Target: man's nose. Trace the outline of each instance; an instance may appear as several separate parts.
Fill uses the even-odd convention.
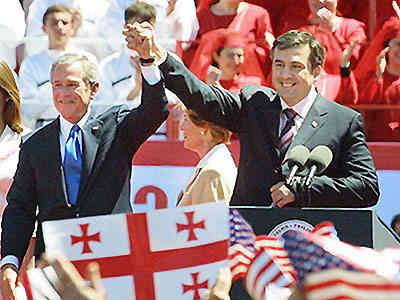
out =
[[[57,24],[56,23],[58,29],[62,29],[64,27],[64,23],[62,21],[58,21]]]
[[[292,73],[288,67],[284,67],[280,69],[280,73],[279,75],[284,78],[287,78],[291,76],[292,74]]]

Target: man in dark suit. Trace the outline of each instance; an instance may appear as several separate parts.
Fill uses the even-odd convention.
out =
[[[129,47],[138,51],[142,58],[159,60],[159,65],[154,64],[150,66],[145,78],[162,78],[166,87],[175,93],[184,103],[187,108],[195,111],[205,120],[213,122],[238,134],[240,141],[241,149],[237,180],[230,204],[236,206],[268,206],[273,204],[279,207],[289,206],[306,207],[368,207],[376,204],[379,196],[376,170],[366,142],[361,115],[355,111],[320,96],[312,83],[322,70],[325,53],[324,49],[312,35],[298,31],[290,31],[275,40],[272,51],[272,79],[276,91],[266,87],[248,86],[237,95],[217,87],[208,85],[197,79],[183,64],[167,53],[157,44],[150,26],[143,24],[129,27],[126,37]],[[283,176],[274,173],[279,170],[286,153],[294,146],[299,144],[304,145],[311,150],[318,145],[326,145],[333,153],[333,161],[321,175],[315,176],[308,190],[304,189],[304,174],[297,176],[291,185],[284,184]],[[287,176],[289,171],[284,164],[283,175]],[[151,48],[145,47],[146,40],[150,40]],[[295,125],[285,130],[286,123]]]
[[[99,116],[90,118],[90,102],[95,96],[99,86],[97,75],[97,66],[82,54],[65,54],[52,65],[51,76],[54,105],[61,115],[56,120],[38,130],[24,140],[21,146],[19,162],[12,186],[7,197],[8,204],[3,214],[1,243],[3,291],[5,286],[9,293],[5,299],[13,299],[12,295],[18,268],[24,256],[36,222],[38,222],[35,255],[40,255],[44,250],[43,236],[41,225],[43,221],[132,211],[129,201],[131,166],[133,156],[143,142],[154,133],[168,115],[167,101],[161,82],[150,89],[146,82],[143,86],[143,95],[144,99],[138,108],[131,110],[124,106],[115,106]]]

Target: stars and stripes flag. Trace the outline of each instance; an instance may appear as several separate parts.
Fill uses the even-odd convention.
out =
[[[292,265],[297,273],[297,279],[300,285],[309,274],[332,269],[339,269],[363,273],[372,273],[390,280],[398,278],[400,269],[400,265],[398,260],[400,256],[400,249],[389,248],[384,250],[379,251],[369,248],[356,246],[343,242],[338,239],[333,239],[329,237],[308,232],[295,232],[291,231],[284,234],[283,238],[284,242],[284,246]]]
[[[46,252],[51,255],[61,252],[73,263],[80,273],[84,276],[86,266],[91,262],[98,262],[100,266],[101,276],[108,295],[109,299],[144,299],[148,300],[167,299],[198,300],[206,290],[214,284],[220,268],[227,265],[229,240],[228,215],[228,209],[224,203],[211,203],[201,205],[151,211],[147,213],[111,215],[45,222],[43,224]],[[36,281],[34,276],[30,278],[28,274],[33,299],[45,299],[36,289],[42,283]]]
[[[244,277],[251,262],[254,257],[256,250],[255,241],[256,237],[251,227],[244,219],[239,213],[236,209],[230,208],[229,222],[230,230],[229,262],[232,276],[232,281],[235,281],[240,278]]]
[[[304,285],[304,289],[308,300],[335,300],[339,299],[354,300],[396,300],[400,299],[400,281],[394,281],[372,273],[363,273],[338,269],[329,269],[327,270],[316,273],[309,274],[305,280]]]
[[[232,280],[234,281],[240,278],[244,278],[244,283],[247,290],[254,299],[264,299],[265,289],[268,285],[273,283],[280,287],[290,287],[294,285],[295,281],[295,271],[291,266],[289,260],[281,243],[278,238],[265,236],[258,236],[256,237],[251,227],[238,212],[236,209],[230,209],[230,240],[229,255]]]

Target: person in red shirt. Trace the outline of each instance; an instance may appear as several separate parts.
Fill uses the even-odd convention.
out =
[[[254,65],[250,63],[252,60],[249,56],[247,50],[251,45],[247,37],[242,34],[223,29],[219,29],[208,32],[204,35],[196,54],[196,58],[189,69],[199,78],[207,83],[222,87],[234,93],[239,93],[242,88],[247,85],[259,85],[263,84],[264,72],[260,70],[259,76],[255,76],[249,75],[247,71],[254,69]]]
[[[383,26],[371,43],[365,52],[355,72],[358,83],[360,93],[359,98],[361,104],[400,104],[400,20],[396,17],[391,17]],[[400,141],[400,110],[389,109],[384,110],[368,111],[365,115],[367,120],[368,136],[368,140],[387,141]]]
[[[211,3],[207,1],[198,7],[197,12],[197,16],[199,23],[198,37],[192,44],[192,46],[183,53],[183,61],[189,67],[195,59],[195,51],[201,41],[201,36],[209,31],[222,28],[226,28],[241,33],[248,36],[249,40],[255,42],[248,51],[254,53],[255,57],[254,64],[258,66],[268,74],[269,70],[270,60],[269,62],[270,49],[274,39],[273,31],[268,11],[260,6],[248,3],[241,0],[219,0]]]

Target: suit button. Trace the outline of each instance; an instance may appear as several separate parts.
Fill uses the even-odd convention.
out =
[[[80,215],[78,211],[76,214],[76,217],[79,217]]]

